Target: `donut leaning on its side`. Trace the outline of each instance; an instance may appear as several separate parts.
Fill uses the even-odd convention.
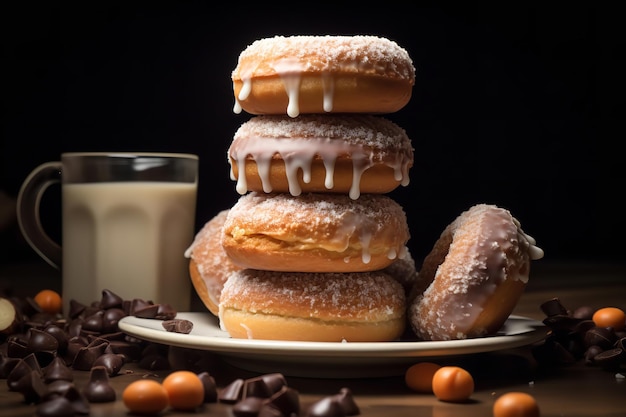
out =
[[[219,300],[223,286],[230,274],[242,269],[233,263],[223,249],[221,243],[222,229],[228,214],[229,210],[222,210],[205,224],[196,235],[191,245],[184,254],[189,260],[189,272],[194,289],[203,303],[211,313],[217,316],[219,309]]]
[[[408,313],[408,319],[415,334],[422,340],[449,340],[479,337],[494,334],[500,329],[515,307],[529,279],[530,261],[543,257],[543,251],[535,245],[535,240],[523,232],[518,221],[508,210],[487,204],[478,204],[465,211],[447,226],[422,264]]]

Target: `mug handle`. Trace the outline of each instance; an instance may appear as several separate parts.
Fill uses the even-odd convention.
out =
[[[45,163],[34,169],[24,181],[20,189],[17,199],[17,220],[22,233],[28,243],[44,260],[57,269],[61,269],[62,259],[62,250],[60,245],[50,238],[43,228],[40,216],[40,204],[42,196],[48,187],[55,183],[61,183],[61,161]]]

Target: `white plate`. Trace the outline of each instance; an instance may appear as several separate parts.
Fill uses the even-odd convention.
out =
[[[482,338],[446,341],[345,342],[311,342],[234,339],[220,329],[217,318],[209,313],[180,312],[176,318],[190,320],[193,324],[193,330],[188,334],[169,332],[164,329],[160,320],[138,318],[133,316],[124,317],[119,323],[120,330],[132,336],[149,341],[173,346],[217,352],[231,365],[247,370],[262,373],[281,372],[286,375],[308,377],[347,378],[402,375],[409,365],[423,360],[508,349],[528,345],[544,339],[547,334],[547,327],[540,322],[520,316],[511,316],[497,335]]]

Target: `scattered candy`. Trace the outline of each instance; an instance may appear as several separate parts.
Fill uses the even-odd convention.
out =
[[[498,397],[493,406],[493,417],[539,417],[540,413],[538,405],[534,397],[524,392],[509,392]]]
[[[617,331],[623,330],[626,325],[626,313],[622,310],[618,308],[614,307],[606,307],[598,309],[593,315],[592,319],[596,326],[601,327],[610,327]]]
[[[60,294],[53,290],[45,289],[39,292],[34,296],[34,300],[43,312],[50,314],[57,314],[61,313],[62,307],[62,300]]]
[[[430,362],[420,362],[409,367],[405,374],[405,382],[408,387],[414,391],[422,393],[433,393],[432,385],[434,373],[441,368],[441,365]]]
[[[166,391],[168,396],[170,406],[177,410],[190,411],[204,403],[205,393],[204,385],[198,375],[190,371],[174,371],[164,378],[162,384]]]
[[[165,409],[168,405],[168,393],[162,384],[154,380],[147,379],[132,381],[124,390],[122,396],[124,404],[131,413],[146,414],[156,414]]]
[[[432,388],[433,392],[438,399],[442,401],[453,402],[462,402],[468,400],[474,391],[474,380],[470,373],[466,370],[457,366],[443,366],[434,373],[432,381]]]

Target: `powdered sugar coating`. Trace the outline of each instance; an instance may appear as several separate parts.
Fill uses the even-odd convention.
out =
[[[232,74],[233,79],[245,79],[254,76],[261,76],[277,73],[271,64],[285,60],[296,63],[300,71],[307,72],[329,72],[333,71],[354,72],[366,72],[410,80],[413,84],[415,77],[415,69],[407,51],[392,40],[380,37],[367,35],[345,36],[334,36],[330,35],[318,36],[278,36],[256,40],[242,51],[239,57],[237,65]],[[255,62],[265,64],[254,67],[249,66]]]
[[[225,305],[229,308],[257,314],[266,314],[334,321],[349,321],[353,322],[386,321],[403,317],[405,313],[405,298],[402,286],[386,274],[381,272],[361,273],[289,273],[246,269],[233,274],[226,282],[222,292],[221,307]]]

